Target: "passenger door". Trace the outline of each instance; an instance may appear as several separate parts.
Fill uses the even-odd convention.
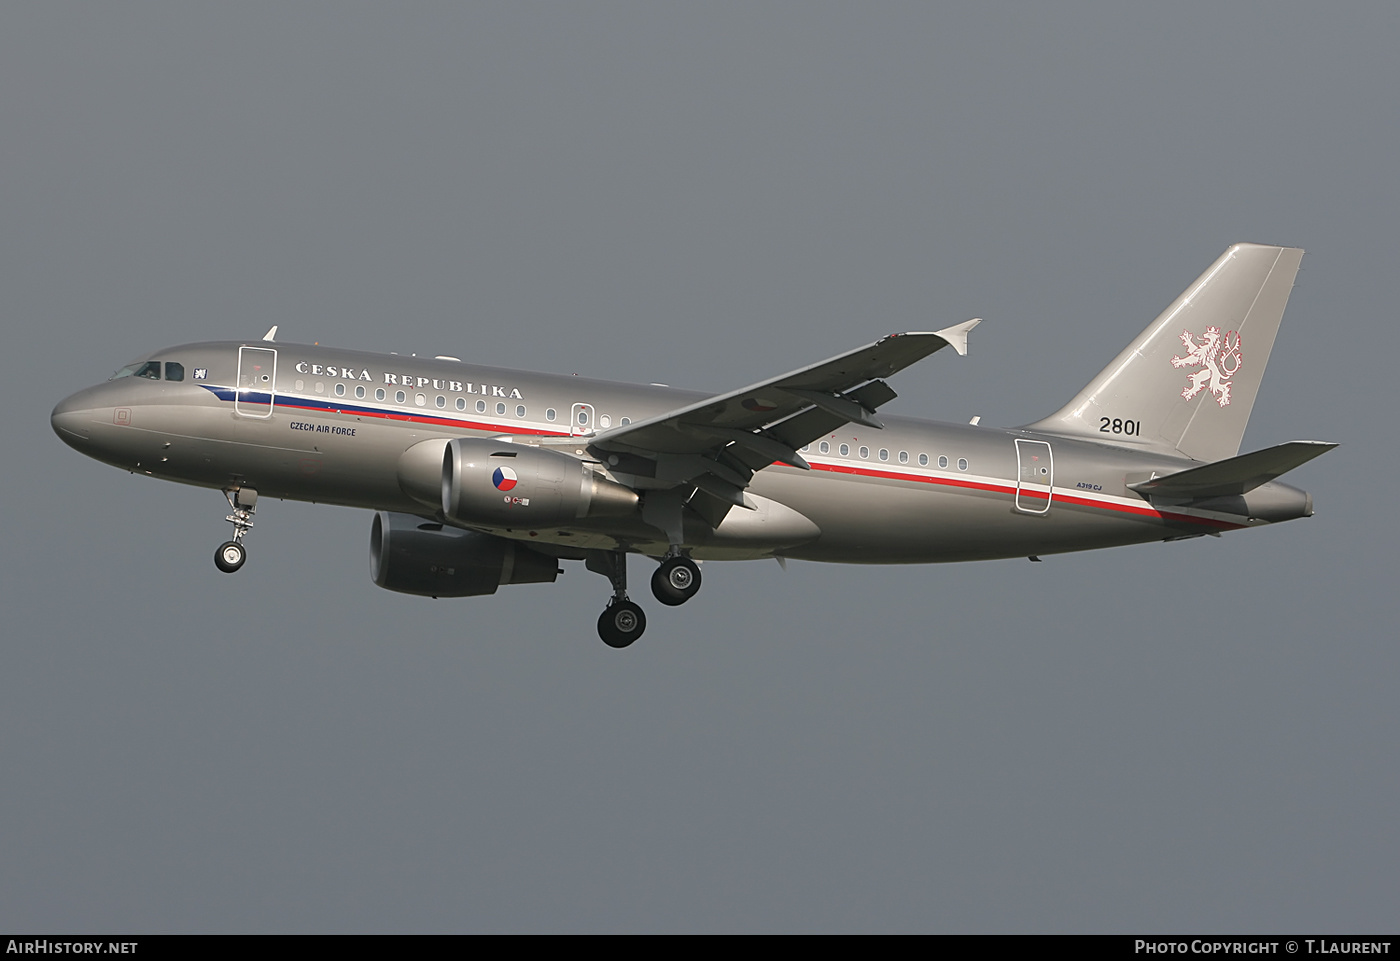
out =
[[[276,368],[277,351],[271,348],[240,346],[235,405],[235,412],[242,416],[256,418],[270,418],[275,398]]]
[[[1030,514],[1045,514],[1049,510],[1053,493],[1053,457],[1050,444],[1045,442],[1017,438],[1015,442],[1018,462],[1018,480],[1015,503],[1016,510]]]

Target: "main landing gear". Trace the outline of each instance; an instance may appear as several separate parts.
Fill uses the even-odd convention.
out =
[[[671,555],[663,560],[651,578],[651,585],[654,596],[662,603],[671,606],[679,606],[695,596],[701,585],[701,574],[697,564],[689,558],[681,555]]]
[[[597,626],[600,637],[608,646],[617,649],[628,647],[644,632],[646,625],[645,613],[639,605],[626,599],[620,600],[614,599],[599,617]]]
[[[243,537],[253,525],[251,518],[256,508],[257,492],[249,487],[223,491],[232,511],[225,519],[234,525],[234,538],[221,544],[215,553],[214,560],[216,567],[224,573],[233,573],[240,569],[246,561],[247,551],[242,542]]]
[[[642,608],[628,598],[626,587],[626,552],[622,550],[590,552],[586,561],[587,569],[608,577],[613,587],[613,596],[597,621],[598,634],[606,645],[618,649],[628,647],[642,635],[646,627],[646,617]],[[658,600],[669,606],[678,606],[693,597],[699,590],[701,577],[698,565],[689,558],[679,554],[673,554],[663,559],[651,578],[652,590]]]
[[[628,599],[626,589],[626,551],[604,551],[589,553],[585,563],[588,569],[608,577],[615,592],[607,607],[598,618],[597,629],[600,637],[609,647],[620,649],[629,646],[645,632],[646,618],[641,607]]]

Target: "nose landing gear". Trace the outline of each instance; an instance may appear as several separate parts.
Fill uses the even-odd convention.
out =
[[[233,573],[240,569],[246,561],[247,551],[242,542],[243,537],[253,525],[251,518],[256,508],[257,492],[249,487],[223,491],[232,511],[225,519],[234,525],[234,538],[221,544],[215,553],[214,560],[216,567],[224,573]]]

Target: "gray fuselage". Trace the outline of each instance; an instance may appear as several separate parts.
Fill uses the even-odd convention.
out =
[[[441,513],[405,492],[399,471],[404,452],[426,440],[462,437],[510,437],[519,444],[546,442],[586,461],[602,476],[629,481],[588,448],[611,428],[653,417],[706,398],[704,393],[477,366],[460,362],[287,344],[221,342],[181,345],[148,356],[145,375],[126,375],[75,394],[57,405],[52,420],[60,438],[88,456],[133,472],[214,489],[253,487],[260,495],[440,517]],[[755,475],[748,493],[794,511],[816,527],[798,544],[790,534],[766,539],[751,526],[737,533],[686,528],[696,558],[786,557],[841,563],[924,563],[1030,556],[1177,538],[1265,524],[1311,514],[1308,494],[1275,481],[1240,496],[1184,506],[1150,502],[1127,485],[1196,464],[1113,436],[1102,443],[1045,433],[885,417],[883,431],[851,423],[801,449],[811,471],[776,463]],[[493,529],[567,557],[587,548],[625,549],[658,555],[665,553],[665,536],[636,520],[540,530]]]

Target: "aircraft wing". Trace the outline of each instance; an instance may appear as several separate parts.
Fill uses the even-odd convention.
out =
[[[913,332],[889,335],[877,342],[824,361],[653,417],[596,434],[590,441],[591,451],[639,457],[656,462],[654,486],[664,488],[691,482],[728,503],[745,507],[741,493],[755,472],[777,461],[807,470],[808,466],[797,449],[849,422],[880,428],[873,411],[897,395],[882,379],[950,345],[962,356],[967,351],[967,334],[981,319],[974,319],[937,332]]]

